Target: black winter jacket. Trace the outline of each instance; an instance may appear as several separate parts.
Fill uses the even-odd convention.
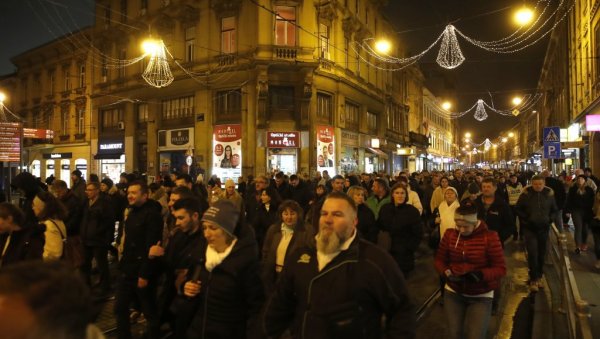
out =
[[[12,232],[10,236],[10,242],[5,252],[0,261],[0,267],[5,267],[10,265],[28,260],[42,260],[45,241],[44,232],[45,232],[45,228],[43,224],[33,224],[33,225],[22,228],[20,230]],[[0,235],[0,248],[3,249],[9,236],[8,232]]]
[[[81,227],[82,214],[84,205],[83,206],[83,201],[76,196],[70,191],[67,191],[66,195],[61,199],[60,199],[67,209],[67,217],[64,221],[67,231],[67,236],[71,236],[80,235]]]
[[[289,263],[284,269],[273,294],[267,304],[263,322],[264,334],[269,338],[277,338],[289,327],[293,338],[330,339],[330,338],[377,339],[382,338],[384,332],[387,338],[414,338],[416,325],[414,306],[409,297],[404,278],[393,259],[377,246],[355,236],[349,248],[341,252],[319,272],[316,249],[308,247],[298,250],[293,254]],[[382,328],[382,314],[386,315],[386,328]]]
[[[138,277],[146,279],[150,278],[151,274],[151,266],[149,262],[148,254],[150,247],[162,239],[162,233],[163,223],[161,214],[162,206],[154,200],[148,199],[143,205],[130,207],[130,211],[124,225],[125,239],[123,254],[119,264],[119,270],[126,275],[130,277]]]
[[[217,266],[213,268],[212,272],[208,272],[202,264],[200,273],[201,291],[193,300],[197,305],[192,321],[187,331],[186,338],[201,339],[206,338],[239,339],[257,337],[258,323],[260,311],[265,299],[263,286],[261,282],[257,245],[251,230],[245,229],[239,233],[239,237],[230,254]],[[195,249],[196,263],[205,262],[206,244],[202,248]],[[188,280],[193,276],[196,264],[189,268]]]
[[[357,228],[361,237],[366,240],[374,244],[377,244],[377,242],[379,231],[375,217],[373,211],[364,203],[357,206],[358,212],[358,221]]]
[[[84,245],[89,246],[107,246],[112,243],[114,236],[114,226],[115,220],[114,213],[114,209],[107,196],[100,194],[95,202],[90,207],[89,203],[89,199],[86,199],[83,205],[83,216],[81,220],[81,235]]]
[[[390,233],[391,241],[390,253],[394,258],[403,272],[411,271],[414,267],[414,254],[419,245],[423,235],[423,230],[419,211],[413,206],[405,203],[397,206],[392,202],[381,207],[377,223],[379,228]]]
[[[507,202],[497,194],[496,195],[494,201],[486,211],[482,195],[478,196],[475,201],[478,211],[478,215],[487,225],[489,230],[497,232],[502,243],[510,237],[514,233],[515,225],[515,220],[511,209]]]
[[[595,195],[593,189],[588,186],[584,186],[584,194],[579,194],[577,185],[575,183],[569,190],[566,203],[566,212],[571,213],[576,210],[579,210],[583,212],[583,218],[584,222],[591,220],[593,216],[592,210],[595,199]]]
[[[555,178],[551,177],[547,177],[545,180],[545,185],[553,190],[554,194],[554,198],[556,203],[556,205],[559,210],[564,208],[567,196],[567,192],[566,191],[563,183],[559,180]]]
[[[554,197],[554,193],[552,189],[544,187],[541,192],[536,192],[531,186],[525,188],[519,198],[517,205],[517,213],[519,217],[521,227],[524,227],[533,231],[545,231],[549,229],[551,223],[554,219],[555,215],[558,211]]]

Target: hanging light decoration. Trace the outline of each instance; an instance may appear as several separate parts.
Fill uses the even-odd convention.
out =
[[[442,40],[440,49],[436,60],[439,65],[444,68],[449,69],[453,69],[459,66],[464,62],[465,58],[462,53],[457,39],[454,26],[448,25],[445,29],[442,35]]]
[[[481,99],[480,98],[477,102],[476,113],[475,111],[474,117],[476,120],[481,121],[487,119],[488,115],[485,109],[485,102]]]
[[[142,76],[147,83],[152,86],[158,88],[166,87],[172,83],[174,79],[174,77],[171,71],[166,55],[164,42],[161,40],[150,45],[150,44],[145,47],[150,55],[150,60]]]
[[[537,93],[535,94],[528,94],[523,97],[521,103],[517,106],[511,107],[513,108],[503,110],[494,108],[488,104],[482,99],[478,99],[476,103],[468,109],[464,111],[460,112],[447,113],[446,116],[451,119],[456,119],[462,117],[475,109],[474,118],[479,121],[483,121],[487,119],[488,115],[487,110],[490,110],[495,113],[505,116],[515,116],[515,111],[518,113],[522,111],[527,111],[532,109],[542,96],[542,94]]]

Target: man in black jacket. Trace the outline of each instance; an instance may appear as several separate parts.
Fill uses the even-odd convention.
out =
[[[463,171],[460,169],[456,169],[454,175],[454,180],[450,181],[449,185],[453,187],[457,190],[459,199],[461,199],[462,198],[464,193],[467,189],[469,184],[467,180],[465,179],[463,175]]]
[[[68,189],[65,181],[57,179],[55,179],[50,187],[52,191],[60,201],[64,204],[67,209],[67,217],[64,221],[67,231],[67,237],[77,236],[80,235],[80,229],[82,214],[83,201],[74,195],[72,191]]]
[[[107,197],[100,193],[100,185],[96,182],[91,182],[86,185],[85,193],[87,197],[83,206],[83,215],[81,223],[81,236],[84,247],[84,261],[82,267],[82,271],[89,286],[91,286],[91,267],[92,259],[95,259],[97,264],[100,275],[100,279],[98,285],[100,288],[100,295],[104,296],[107,295],[110,289],[110,275],[108,261],[108,248],[112,243],[114,235],[114,221],[115,223],[114,209]]]
[[[553,190],[554,194],[553,195],[558,211],[555,216],[553,221],[558,229],[562,231],[563,225],[563,220],[562,216],[566,201],[567,193],[563,184],[561,181],[551,176],[550,172],[548,170],[544,170],[541,174],[545,179],[545,186]]]
[[[289,328],[294,338],[382,338],[384,333],[390,338],[414,338],[416,324],[414,308],[408,295],[405,281],[393,258],[372,244],[356,236],[357,210],[353,200],[345,194],[334,192],[329,194],[322,206],[319,222],[319,233],[317,237],[317,248],[301,248],[292,255],[289,264],[285,266],[273,295],[267,305],[263,321],[263,327],[268,337],[277,337]],[[386,328],[381,329],[383,313],[386,317]]]
[[[525,243],[528,254],[527,258],[529,266],[530,287],[530,291],[537,292],[541,284],[541,280],[543,273],[544,259],[546,254],[550,225],[556,216],[558,209],[555,202],[553,190],[545,186],[545,181],[543,176],[536,175],[532,179],[532,185],[524,189],[517,202],[517,213],[519,217],[521,229],[525,239]]]
[[[307,213],[310,207],[309,202],[311,198],[311,193],[309,185],[298,176],[295,174],[290,176],[289,185],[290,185],[291,199],[297,202],[303,209],[305,214]]]
[[[482,194],[475,199],[479,217],[487,223],[489,229],[497,232],[501,241],[502,246],[504,249],[504,243],[514,232],[515,224],[512,212],[507,202],[497,194],[497,184],[493,178],[489,177],[482,180]]]
[[[161,214],[161,207],[159,203],[148,198],[148,188],[146,183],[141,181],[135,181],[128,186],[129,211],[125,222],[123,234],[121,241],[123,249],[122,255],[119,265],[119,276],[116,294],[115,311],[117,322],[118,339],[131,339],[129,316],[129,306],[137,294],[143,312],[147,321],[147,338],[153,339],[159,337],[159,323],[156,302],[156,277],[152,274],[148,254],[151,246],[159,243],[162,238],[162,230],[163,224]]]

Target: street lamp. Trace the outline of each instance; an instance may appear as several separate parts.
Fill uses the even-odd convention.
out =
[[[529,24],[532,20],[534,16],[534,12],[532,10],[525,6],[524,6],[516,12],[514,16],[514,20],[518,25],[523,26]]]
[[[384,39],[380,39],[375,42],[375,47],[376,51],[382,54],[388,54],[390,51],[392,47],[391,43],[388,40]]]
[[[446,101],[442,103],[442,108],[447,111],[448,111],[452,108],[452,104],[448,101]]]
[[[0,105],[3,104],[3,103],[6,99],[6,95],[2,92],[0,92]]]
[[[465,136],[467,139],[471,138],[471,133],[470,132],[466,132],[465,135]]]
[[[513,138],[514,137],[514,133],[512,132],[511,131],[508,135],[508,137]]]
[[[508,139],[507,137],[503,137],[502,140],[503,143],[505,143],[509,140]]]
[[[517,96],[512,99],[512,102],[515,107],[516,106],[520,105],[522,102],[522,98]]]

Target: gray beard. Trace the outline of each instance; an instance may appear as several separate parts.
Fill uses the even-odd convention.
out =
[[[317,237],[317,251],[327,255],[335,253],[340,251],[341,246],[345,241],[347,239],[341,239],[336,232],[331,232],[328,237],[324,237],[320,232]]]

